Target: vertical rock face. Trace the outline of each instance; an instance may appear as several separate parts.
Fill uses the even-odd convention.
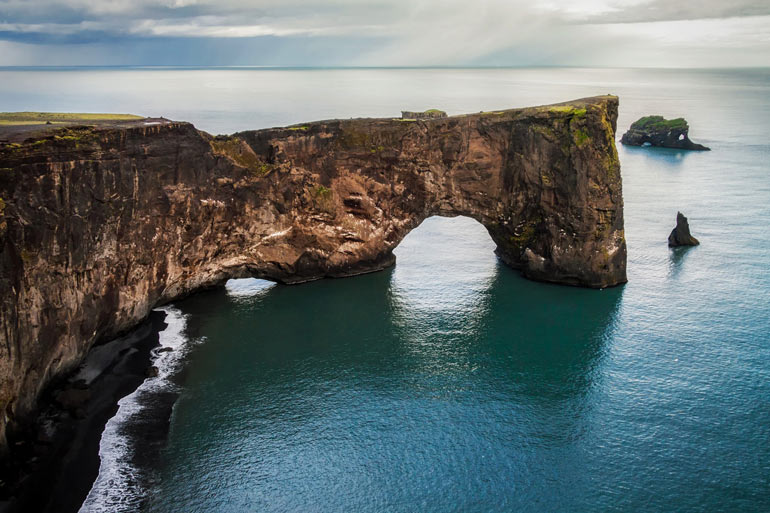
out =
[[[677,212],[677,223],[675,228],[673,229],[668,238],[668,243],[669,247],[688,246],[694,246],[700,244],[698,240],[691,235],[688,220],[681,212]]]
[[[95,341],[114,336],[141,321],[154,306],[235,277],[258,277],[289,283],[379,270],[394,263],[393,250],[408,232],[432,215],[473,217],[488,229],[501,259],[531,279],[599,288],[626,282],[626,261],[620,169],[614,143],[618,98],[606,96],[556,105],[426,120],[379,119],[333,120],[213,138],[184,122],[128,122],[108,127],[70,127],[40,138],[0,146],[0,435],[30,412],[39,391],[51,378],[75,365]]]

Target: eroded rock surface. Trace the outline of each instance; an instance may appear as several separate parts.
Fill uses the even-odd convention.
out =
[[[376,271],[394,263],[393,250],[409,231],[431,216],[470,216],[486,226],[502,259],[531,279],[600,288],[627,281],[620,168],[614,143],[618,98],[606,96],[547,106],[426,120],[376,119],[334,120],[213,138],[187,123],[154,120],[106,126],[66,127],[23,142],[0,144],[0,435],[7,423],[14,428],[32,409],[37,395],[49,380],[77,364],[96,340],[109,338],[138,324],[154,306],[233,278],[250,276],[290,283]]]
[[[635,121],[621,139],[621,143],[626,145],[635,146],[649,145],[653,146],[678,149],[701,151],[707,151],[711,148],[693,142],[688,138],[689,126],[685,119],[681,118],[667,120],[660,116],[647,116]]]

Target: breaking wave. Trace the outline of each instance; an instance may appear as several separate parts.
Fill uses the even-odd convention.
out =
[[[99,451],[100,461],[99,473],[86,499],[80,509],[80,513],[101,513],[134,512],[138,510],[145,499],[148,489],[146,482],[147,478],[135,464],[134,459],[136,448],[136,430],[132,431],[131,427],[149,415],[148,406],[157,395],[176,391],[178,387],[171,379],[179,370],[191,346],[184,334],[186,323],[186,316],[172,305],[158,309],[165,312],[167,327],[159,333],[159,346],[152,351],[152,363],[158,370],[157,376],[148,378],[132,393],[118,401],[118,411],[107,423],[101,438]]]

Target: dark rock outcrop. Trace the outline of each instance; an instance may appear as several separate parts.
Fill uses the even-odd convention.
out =
[[[676,227],[673,229],[668,238],[668,243],[669,247],[688,246],[694,246],[700,244],[698,240],[691,235],[688,220],[681,212],[677,212],[677,220]]]
[[[153,307],[232,278],[255,277],[290,283],[375,271],[394,264],[393,250],[408,232],[430,216],[470,216],[487,227],[502,260],[532,279],[599,288],[626,282],[626,260],[620,168],[614,143],[618,99],[607,95],[556,105],[417,121],[394,119],[335,120],[214,137],[196,130],[191,124],[164,120],[135,121],[106,126],[71,126],[0,146],[0,332],[0,436],[29,414],[44,384],[76,365],[95,341],[114,337],[144,319]]]
[[[646,144],[659,147],[701,151],[707,151],[711,148],[692,142],[688,137],[689,127],[686,121],[682,118],[667,120],[660,116],[646,116],[633,123],[630,128],[621,138],[621,144],[635,146],[642,146]]]

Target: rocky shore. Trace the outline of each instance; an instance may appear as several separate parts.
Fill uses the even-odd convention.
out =
[[[25,423],[24,428],[13,433],[9,440],[9,452],[2,469],[2,487],[0,491],[0,512],[5,513],[76,513],[80,508],[99,472],[99,455],[100,441],[107,421],[114,416],[120,399],[133,392],[145,379],[151,363],[151,351],[158,346],[158,334],[165,326],[163,312],[154,311],[143,323],[129,334],[93,348],[79,367],[69,375],[52,383],[41,395],[38,415]]]

